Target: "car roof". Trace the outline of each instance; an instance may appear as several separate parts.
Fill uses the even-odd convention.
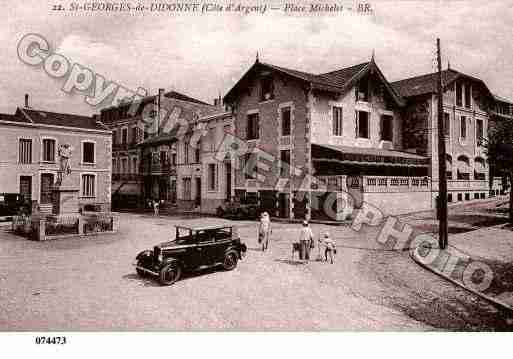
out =
[[[200,226],[187,226],[179,225],[175,226],[176,228],[181,229],[191,230],[193,231],[212,230],[218,229],[231,228],[235,226],[227,224],[226,224],[224,225],[220,225]]]

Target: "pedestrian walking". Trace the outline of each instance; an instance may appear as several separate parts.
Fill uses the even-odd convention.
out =
[[[335,241],[331,238],[329,232],[326,232],[324,236],[324,240],[323,240],[325,248],[325,253],[324,253],[326,263],[328,260],[328,256],[330,257],[330,261],[332,265],[334,262],[334,257],[336,253],[336,245]]]
[[[268,249],[270,238],[270,236],[272,233],[271,223],[269,214],[267,212],[263,212],[261,215],[259,226],[259,242],[262,246],[262,251],[266,251]]]
[[[313,240],[313,234],[309,225],[308,221],[304,220],[306,221],[303,221],[302,229],[301,229],[299,241],[300,245],[300,260],[304,260],[308,261],[310,258],[310,252],[311,244]]]
[[[153,202],[154,216],[159,216],[159,201],[154,200]]]

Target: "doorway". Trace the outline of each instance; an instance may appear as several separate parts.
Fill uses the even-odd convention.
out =
[[[201,177],[196,177],[195,180],[195,195],[196,193],[195,200],[195,205],[196,207],[200,207],[201,205]]]
[[[232,183],[232,172],[231,163],[225,163],[226,186],[226,193],[225,198],[226,202],[230,202],[231,201]]]
[[[54,176],[53,174],[43,173],[45,174],[41,174],[41,187],[40,192],[41,190],[40,202],[41,204],[45,204],[52,203],[52,188],[54,184]]]
[[[24,199],[29,201],[31,200],[32,188],[32,177],[30,176],[20,176],[20,194]]]

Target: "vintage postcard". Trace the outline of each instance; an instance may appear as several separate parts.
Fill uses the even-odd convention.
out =
[[[0,110],[0,332],[31,332],[29,344],[66,346],[75,332],[340,332],[511,331],[513,327],[513,82],[512,1],[342,1],[230,0],[210,1],[110,0],[29,0],[18,2],[2,0]]]

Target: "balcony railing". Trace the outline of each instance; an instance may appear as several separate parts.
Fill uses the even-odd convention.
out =
[[[176,175],[176,166],[168,161],[163,161],[159,162],[143,162],[141,165],[141,172],[146,175],[172,175],[170,176]]]
[[[347,176],[343,175],[337,176],[321,176],[317,177],[317,183],[311,187],[313,189],[320,190],[324,189],[328,191],[347,191],[348,187],[351,189],[360,189],[364,192],[406,192],[425,191],[430,188],[430,177],[382,176],[358,176],[350,178],[349,185],[347,182]]]
[[[112,146],[113,151],[127,151],[127,150],[136,148],[137,142],[130,142],[126,143],[114,143]]]
[[[141,179],[141,175],[140,174],[130,173],[125,173],[121,174],[117,173],[118,174],[112,174],[112,180],[115,181],[137,181]]]

